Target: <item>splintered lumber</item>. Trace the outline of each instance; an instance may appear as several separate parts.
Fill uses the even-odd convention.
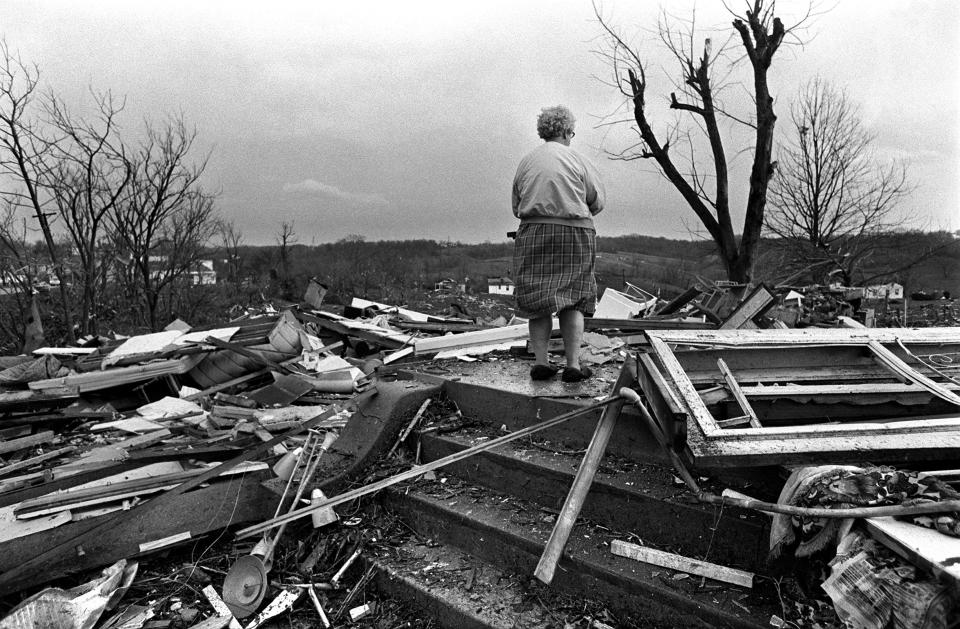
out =
[[[35,465],[45,461],[60,457],[76,450],[76,446],[68,446],[56,450],[39,455],[14,463],[0,467],[0,477],[5,476],[14,472],[29,468]]]
[[[914,383],[952,404],[960,406],[960,396],[925,376],[917,372],[898,357],[875,340],[871,340],[867,344],[877,360],[897,376]]]
[[[676,313],[687,304],[701,295],[702,291],[695,287],[691,287],[673,299],[655,312],[658,315],[664,315]]]
[[[960,554],[960,538],[949,536],[938,531],[888,517],[865,519],[865,524],[870,535],[898,554],[914,564],[927,569],[937,578],[944,582],[948,581],[956,588],[960,587],[960,566],[956,559]]]
[[[401,432],[397,440],[388,452],[387,457],[391,456],[398,447],[409,435],[421,419],[427,408],[431,402],[431,398],[427,398],[422,404],[409,423]]]
[[[611,552],[615,555],[632,559],[664,568],[675,570],[724,582],[752,589],[754,574],[752,573],[662,551],[629,543],[621,540],[612,540],[611,545]]]
[[[64,564],[72,565],[75,560],[75,548],[94,541],[109,530],[119,530],[134,525],[139,521],[165,516],[164,509],[173,507],[184,493],[196,488],[247,461],[262,456],[276,445],[330,418],[343,410],[341,405],[332,405],[327,411],[299,425],[267,442],[245,450],[233,458],[186,481],[150,501],[105,520],[79,522],[70,536],[19,562],[0,573],[0,596],[26,586],[34,580],[40,571],[52,572],[51,565],[57,566],[62,574]],[[357,395],[349,401],[358,405],[374,396],[377,392],[374,387]]]
[[[761,314],[774,302],[775,298],[771,292],[764,284],[760,284],[736,307],[729,317],[720,324],[720,329],[755,328],[753,318]]]
[[[184,374],[200,361],[202,355],[196,355],[172,359],[154,361],[145,364],[111,368],[106,370],[80,373],[67,376],[35,381],[27,384],[32,391],[60,391],[66,389],[74,389],[80,393],[89,392],[148,380],[166,375]]]
[[[356,297],[351,300],[351,306],[361,309],[372,307],[379,311],[386,313],[395,313],[407,318],[412,321],[417,322],[428,322],[433,318],[426,314],[411,310],[399,307],[367,300]]]
[[[749,421],[750,426],[757,428],[762,428],[761,424],[755,412],[732,372],[722,358],[717,358],[717,364],[730,391],[740,406]]]
[[[175,487],[182,482],[201,475],[208,471],[208,467],[186,471],[124,481],[97,486],[60,491],[47,496],[22,502],[13,513],[19,518],[35,517],[69,509],[79,508],[157,492]],[[251,463],[242,467],[223,472],[221,476],[246,473],[266,469],[267,465],[263,463]]]
[[[470,346],[503,343],[510,341],[523,341],[529,336],[528,324],[517,325],[494,328],[435,337],[415,339],[413,343],[415,355],[421,355],[435,353],[446,350],[465,348]]]
[[[272,529],[294,520],[309,516],[313,513],[329,507],[333,507],[376,492],[399,483],[419,477],[425,473],[464,459],[480,452],[484,452],[521,438],[599,409],[620,399],[620,395],[613,395],[545,421],[521,429],[514,432],[479,444],[447,456],[422,465],[418,465],[408,470],[374,483],[347,492],[310,506],[291,511],[287,514],[238,531],[238,538],[249,537]]]
[[[625,401],[621,394],[619,399],[605,408],[598,422],[591,440],[534,573],[537,579],[546,584],[550,584],[565,546],[588,493],[622,409]],[[634,379],[627,361],[622,369],[613,391],[618,394],[621,388],[628,386]]]
[[[343,319],[335,320],[303,312],[297,312],[296,317],[302,321],[311,323],[320,328],[338,335],[344,338],[353,337],[390,349],[399,349],[407,344],[405,340],[400,340],[398,335],[388,335],[389,331],[378,328],[371,330],[355,324],[349,325],[347,320]]]
[[[0,441],[0,454],[4,454],[21,450],[38,445],[54,441],[56,435],[51,431],[44,431],[33,435],[4,441]]]

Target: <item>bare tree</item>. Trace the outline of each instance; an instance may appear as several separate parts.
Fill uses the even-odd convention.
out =
[[[35,66],[28,66],[11,50],[5,40],[0,40],[0,143],[2,147],[0,158],[0,173],[3,177],[1,194],[12,207],[26,210],[34,216],[40,228],[59,286],[60,303],[68,342],[74,340],[73,330],[69,323],[73,314],[67,279],[49,218],[49,198],[45,196],[42,187],[50,175],[50,144],[41,134],[34,109],[37,105],[39,72]]]
[[[790,244],[793,262],[804,265],[820,263],[819,268],[837,274],[849,286],[856,269],[867,260],[881,241],[871,237],[897,227],[900,222],[895,214],[897,203],[910,191],[905,164],[899,163],[882,164],[871,148],[876,137],[863,127],[859,109],[844,91],[819,78],[814,78],[800,91],[791,108],[791,135],[777,151],[779,166],[770,188],[770,209],[766,217],[767,229]]]
[[[132,175],[127,193],[111,215],[115,241],[120,242],[130,256],[136,293],[140,294],[143,317],[152,330],[159,328],[158,311],[162,294],[184,278],[203,256],[204,248],[216,231],[217,223],[214,207],[214,196],[201,188],[200,179],[206,167],[208,156],[195,164],[189,161],[197,134],[195,129],[188,128],[180,114],[169,118],[161,127],[148,122],[145,126],[145,139],[131,157]]]
[[[293,299],[293,281],[291,275],[291,247],[297,243],[297,237],[295,231],[293,222],[285,221],[281,223],[280,229],[275,236],[277,247],[277,253],[278,259],[276,273],[281,293],[284,299]]]
[[[690,115],[706,139],[712,167],[711,174],[699,171],[692,137],[679,134],[675,128],[664,134],[655,130],[648,115],[647,94],[649,85],[645,62],[640,54],[594,5],[595,14],[602,28],[607,48],[599,53],[613,69],[614,84],[629,100],[639,142],[614,157],[625,160],[653,159],[665,178],[676,188],[715,242],[729,279],[744,284],[751,280],[762,231],[768,184],[773,173],[772,150],[776,118],[767,77],[773,59],[789,31],[774,13],[775,2],[766,0],[750,0],[742,16],[733,14],[732,26],[735,32],[724,44],[714,47],[711,39],[705,39],[700,56],[695,53],[695,23],[691,20],[689,31],[680,33],[671,29],[665,17],[658,26],[661,41],[678,61],[681,80],[676,82],[677,91],[670,94],[670,109]],[[745,124],[753,130],[753,156],[743,225],[738,239],[730,208],[728,160],[720,125],[721,117]],[[730,66],[743,57],[749,61],[752,77],[753,112],[739,120],[725,110],[717,97]],[[685,143],[690,153],[687,172],[682,172],[671,149]]]
[[[105,229],[108,215],[115,210],[131,179],[132,168],[118,135],[117,120],[124,105],[115,101],[110,92],[94,94],[97,115],[91,120],[73,115],[62,100],[52,94],[46,106],[50,126],[58,136],[50,145],[51,169],[43,184],[60,221],[67,233],[77,258],[80,301],[78,328],[81,334],[97,334],[100,297],[106,284],[108,265],[103,262],[110,257]]]
[[[221,244],[227,263],[228,274],[227,275],[227,281],[234,285],[240,284],[241,266],[240,248],[243,244],[243,240],[242,233],[233,221],[221,220],[218,224],[218,231],[220,236]]]

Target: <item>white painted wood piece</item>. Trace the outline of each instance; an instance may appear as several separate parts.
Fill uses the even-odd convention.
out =
[[[752,588],[754,575],[753,573],[703,561],[614,539],[611,543],[611,552],[615,555],[632,559],[665,568],[705,577],[748,588]]]

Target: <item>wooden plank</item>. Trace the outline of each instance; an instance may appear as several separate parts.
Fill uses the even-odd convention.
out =
[[[898,431],[864,437],[857,435],[818,434],[806,435],[795,429],[778,436],[770,435],[764,440],[748,439],[715,440],[706,439],[700,431],[689,433],[687,445],[692,462],[699,469],[743,468],[757,466],[786,465],[835,464],[837,460],[862,461],[868,460],[873,463],[915,464],[925,461],[957,460],[960,455],[960,432],[953,428],[945,432],[930,432],[910,434],[908,438]]]
[[[590,331],[595,330],[617,329],[623,332],[668,329],[689,329],[693,330],[704,329],[715,329],[715,324],[709,322],[665,319],[617,319],[586,317],[585,322],[585,329]]]
[[[135,383],[165,375],[186,373],[201,360],[202,355],[195,355],[180,358],[156,361],[147,364],[124,367],[117,367],[100,371],[82,373],[56,378],[35,381],[28,383],[28,387],[34,391],[60,390],[65,387],[71,389],[75,388],[80,393],[91,392],[122,385]]]
[[[350,305],[361,310],[370,307],[384,313],[395,313],[405,317],[414,322],[418,322],[425,323],[430,321],[430,316],[426,314],[411,310],[399,307],[367,300],[356,297],[353,298]]]
[[[260,485],[261,478],[253,476],[235,476],[205,487],[201,487],[160,504],[163,508],[147,509],[148,504],[159,502],[160,497],[130,510],[98,517],[92,520],[68,523],[58,528],[0,545],[0,586],[5,592],[18,591],[68,575],[84,572],[124,558],[135,557],[140,551],[140,544],[188,530],[196,537],[222,529],[236,523],[256,521],[273,513],[277,504],[277,496]],[[37,556],[45,556],[43,563],[38,565]],[[90,530],[96,531],[95,535],[83,535]]]
[[[23,460],[15,463],[0,467],[0,477],[5,476],[16,471],[27,469],[35,465],[67,454],[76,450],[76,446],[68,446],[56,450],[32,457]]]
[[[696,287],[690,287],[656,311],[656,315],[663,315],[672,314],[680,310],[684,306],[701,295],[702,291]]]
[[[285,524],[293,520],[309,516],[315,512],[338,505],[420,476],[427,472],[461,460],[529,435],[558,425],[569,420],[595,411],[620,399],[620,396],[610,396],[582,407],[491,440],[479,443],[471,447],[442,458],[420,465],[377,482],[351,490],[308,507],[301,508],[251,527],[238,531],[237,537],[246,537],[264,532]],[[0,580],[5,575],[0,574]]]
[[[947,344],[960,344],[960,327],[941,328],[877,328],[849,329],[809,328],[782,330],[773,329],[761,330],[651,330],[647,334],[670,344],[699,345],[720,347],[767,346],[777,346],[790,347],[800,345],[863,345],[871,340],[886,344],[891,344],[900,341],[907,345],[916,344],[938,345]]]
[[[888,371],[877,365],[865,367],[849,366],[799,367],[764,367],[741,369],[730,366],[740,382],[758,383],[837,382],[876,380],[878,385],[888,383],[892,378]],[[694,385],[716,384],[723,380],[718,377],[717,370],[685,370],[687,377]],[[679,355],[685,352],[675,352]]]
[[[892,352],[873,339],[866,344],[880,363],[896,374],[900,374],[905,379],[926,389],[934,395],[952,404],[960,406],[960,396],[913,369]]]
[[[799,438],[829,436],[835,438],[846,437],[862,439],[865,444],[869,438],[883,434],[899,434],[912,438],[925,434],[933,436],[939,433],[960,432],[960,415],[941,419],[907,419],[851,421],[833,424],[812,424],[781,426],[764,426],[760,428],[746,428],[707,437],[711,442],[718,443],[749,440],[760,441],[778,439],[791,435]],[[903,447],[914,447],[911,442]]]
[[[605,408],[599,420],[570,489],[534,572],[536,578],[547,585],[551,583],[558,563],[573,527],[584,503],[624,404],[625,400],[621,398]],[[630,360],[623,367],[613,389],[613,394],[617,395],[621,388],[630,386],[635,378],[630,373]]]
[[[754,574],[749,572],[723,566],[646,547],[636,545],[620,540],[612,540],[611,545],[611,552],[615,555],[632,559],[657,566],[700,576],[752,589]]]
[[[949,536],[932,529],[897,520],[891,517],[869,518],[864,520],[868,532],[879,541],[911,563],[927,569],[938,579],[950,584],[955,591],[960,586],[960,564],[957,560],[960,556],[960,538]]]
[[[663,376],[652,357],[645,353],[638,353],[637,381],[647,400],[660,426],[667,446],[673,449],[678,444],[682,445],[686,441],[687,421],[687,413],[685,408],[677,398],[677,394]]]
[[[922,393],[933,394],[915,384],[893,383],[873,383],[869,384],[814,384],[802,385],[788,384],[773,386],[746,386],[740,388],[748,398],[765,399],[818,396],[838,396],[845,397],[869,394],[897,396],[895,395]],[[954,384],[942,384],[944,388],[951,391],[960,391],[960,385]]]
[[[390,334],[385,330],[378,332],[348,325],[344,319],[335,320],[300,311],[294,313],[298,319],[304,322],[311,323],[319,328],[338,335],[344,338],[353,337],[390,349],[399,349],[407,345],[412,337],[405,335]],[[400,336],[405,336],[407,340],[400,340]]]
[[[720,325],[720,329],[739,329],[751,327],[757,326],[752,322],[753,318],[761,314],[773,304],[775,297],[765,285],[761,283],[748,295]]]
[[[463,348],[478,345],[501,343],[509,341],[520,341],[529,337],[528,324],[519,324],[519,325],[500,327],[466,333],[416,339],[412,342],[417,356],[447,350]]]
[[[750,426],[754,428],[762,428],[760,421],[744,393],[741,389],[734,376],[722,358],[718,358],[717,363],[730,391],[744,413],[748,418]]]
[[[705,435],[714,435],[724,432],[717,424],[715,419],[701,399],[692,382],[687,378],[683,368],[668,345],[658,337],[648,332],[652,349],[665,370],[665,375],[675,386],[689,414],[688,421],[694,421]]]
[[[0,442],[0,454],[4,454],[21,450],[38,445],[54,441],[56,435],[51,431],[42,431],[42,432],[32,435],[15,439],[8,440]]]
[[[72,536],[55,544],[49,544],[39,553],[35,547],[32,555],[0,572],[0,595],[31,585],[29,579],[36,578],[37,572],[50,569],[51,564],[71,560],[75,548],[79,545],[93,543],[108,529],[122,530],[139,521],[168,516],[163,508],[180,503],[184,493],[196,488],[247,461],[262,456],[274,446],[332,417],[343,410],[344,405],[332,405],[327,411],[274,438],[269,442],[263,443],[243,451],[233,458],[181,484],[144,504],[115,516],[106,521],[100,521],[72,530]],[[376,394],[376,388],[371,388],[353,397],[349,402],[358,406]],[[198,526],[182,526],[178,529],[188,528],[198,534],[200,529],[209,530],[209,524]]]

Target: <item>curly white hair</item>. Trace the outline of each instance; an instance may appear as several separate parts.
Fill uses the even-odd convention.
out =
[[[576,120],[569,109],[561,104],[553,107],[542,108],[537,120],[537,131],[540,138],[547,140],[562,136],[566,133],[573,133]]]

